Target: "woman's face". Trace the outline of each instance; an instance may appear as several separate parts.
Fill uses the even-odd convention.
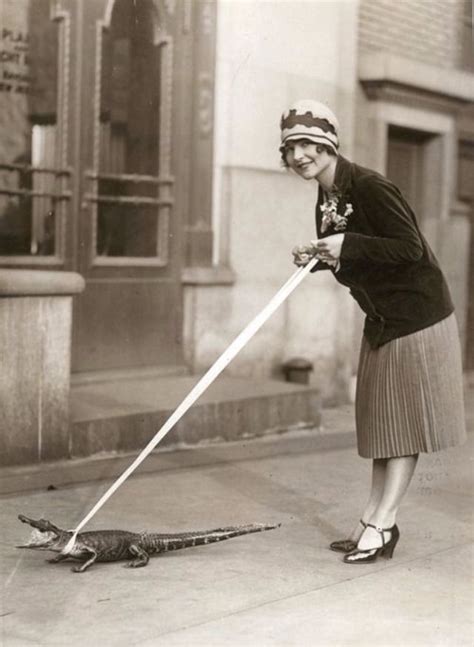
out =
[[[328,169],[331,164],[332,159],[326,150],[324,146],[315,143],[305,139],[288,141],[285,146],[285,155],[288,166],[304,179],[309,180],[317,179]]]

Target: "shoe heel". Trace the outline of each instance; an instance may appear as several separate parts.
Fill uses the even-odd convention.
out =
[[[382,555],[388,559],[392,559],[393,555],[396,545],[396,541],[392,544],[387,545],[381,554]]]
[[[394,526],[392,533],[392,537],[388,543],[386,544],[380,554],[388,559],[392,559],[394,551],[399,539],[400,535],[399,531],[397,526]]]

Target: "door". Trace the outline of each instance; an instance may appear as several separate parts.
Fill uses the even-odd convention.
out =
[[[1,61],[4,82],[0,89],[0,129],[4,145],[0,169],[0,255],[6,264],[24,267],[65,269],[80,272],[86,280],[86,291],[74,301],[72,368],[73,373],[171,367],[182,363],[182,323],[180,193],[185,189],[174,180],[179,169],[173,158],[173,146],[180,127],[176,115],[184,115],[176,107],[181,89],[178,83],[180,63],[175,51],[186,51],[186,33],[179,29],[184,4],[152,0],[3,0],[2,56]]]
[[[173,48],[174,40],[173,25],[163,7],[151,0],[103,2],[89,0],[80,4],[70,3],[76,25],[75,64],[80,110],[77,116],[77,223],[75,231],[76,268],[86,279],[86,291],[75,301],[72,359],[73,372],[176,365],[181,362],[181,333],[182,325],[179,224],[173,202],[175,186],[171,163],[172,123]]]
[[[421,167],[422,159],[422,148],[420,140],[415,131],[390,126],[389,131],[387,155],[387,176],[400,190],[417,215],[418,220],[420,223],[421,213],[421,197],[420,192],[422,181]]]
[[[438,244],[437,237],[441,204],[443,200],[442,190],[443,184],[443,168],[442,160],[445,155],[442,137],[438,134],[390,125],[388,129],[387,156],[387,175],[400,189],[402,193],[414,211],[421,230],[436,252]]]
[[[474,371],[474,185],[473,181],[474,175],[474,139],[470,140],[466,139],[459,142],[458,155],[458,199],[469,207],[470,219],[470,239],[467,278],[467,303],[466,322],[465,359],[464,366],[466,371]]]

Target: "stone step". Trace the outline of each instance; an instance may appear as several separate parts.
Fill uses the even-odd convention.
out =
[[[245,438],[252,438],[296,428],[315,427],[320,425],[321,403],[317,390],[309,386],[273,380],[254,380],[221,376],[213,383],[162,441],[159,446],[170,448],[195,445],[206,442],[230,441]],[[198,381],[200,376],[170,376],[134,380],[72,385],[70,409],[71,415],[70,458],[82,458],[96,456],[106,453],[123,453],[139,450],[145,446]]]

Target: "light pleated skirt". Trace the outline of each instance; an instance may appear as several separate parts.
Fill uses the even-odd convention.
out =
[[[374,350],[363,337],[357,379],[356,404],[356,423],[359,456],[369,458],[387,458],[416,454],[420,452],[434,452],[461,444],[466,439],[463,399],[463,382],[460,344],[456,318],[452,315],[428,328],[394,340]]]

